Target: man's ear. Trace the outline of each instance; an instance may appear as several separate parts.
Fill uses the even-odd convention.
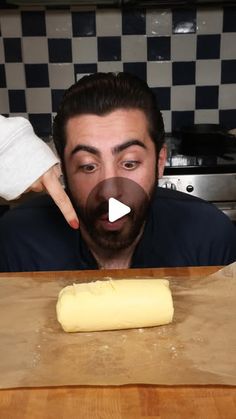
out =
[[[160,151],[158,159],[158,178],[161,178],[163,175],[164,170],[166,162],[167,156],[167,149],[166,144],[164,144]]]

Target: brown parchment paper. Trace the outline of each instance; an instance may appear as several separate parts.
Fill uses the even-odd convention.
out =
[[[119,385],[140,383],[169,385],[192,384],[198,385],[213,384],[236,385],[236,264],[233,264],[206,278],[169,278],[175,306],[174,320],[172,324],[158,327],[105,332],[75,333],[70,334],[63,332],[56,319],[55,307],[59,290],[73,281],[61,278],[57,281],[18,277],[0,279],[0,388],[19,387],[75,385]],[[75,278],[74,282],[80,282]]]

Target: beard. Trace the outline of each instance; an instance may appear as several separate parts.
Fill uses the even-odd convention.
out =
[[[137,212],[133,210],[127,215],[121,219],[122,227],[111,231],[105,228],[102,221],[101,222],[102,217],[106,217],[108,212],[108,205],[107,201],[103,201],[96,209],[96,211],[89,213],[83,209],[85,208],[77,207],[77,214],[87,232],[94,243],[105,251],[119,251],[127,248],[133,243],[140,233],[144,225],[149,205],[145,202],[139,209]]]
[[[131,208],[131,212],[119,220],[117,229],[115,228],[109,229],[108,224],[108,198],[104,199],[99,192],[103,182],[109,182],[109,179],[98,184],[90,194],[88,198],[85,206],[80,203],[79,195],[76,196],[68,187],[67,192],[74,206],[76,212],[80,221],[81,232],[83,237],[83,231],[95,245],[105,252],[114,254],[114,251],[124,250],[133,244],[143,230],[148,214],[151,202],[153,198],[157,184],[157,177],[153,183],[147,195],[141,187],[135,182],[125,178],[117,178],[116,181],[120,182],[121,185],[125,183],[126,187],[123,186],[123,192],[116,198]]]

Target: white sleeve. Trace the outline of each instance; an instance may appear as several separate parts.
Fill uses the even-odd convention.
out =
[[[51,167],[59,162],[59,160],[48,146],[39,138],[35,134],[29,121],[21,117],[13,117],[5,118],[0,115],[0,196],[8,200],[15,199],[27,189],[42,175]]]

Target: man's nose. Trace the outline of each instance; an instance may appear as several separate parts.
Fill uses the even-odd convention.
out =
[[[120,188],[120,184],[118,181],[117,177],[113,177],[104,180],[101,185],[100,194],[102,200],[107,200],[112,197],[116,199],[119,199],[121,195]]]
[[[103,165],[101,173],[101,178],[102,182],[104,180],[115,178],[118,176],[117,169],[116,165],[111,161],[108,161],[103,164]]]
[[[120,179],[117,177],[113,176],[113,177],[106,179],[105,179],[100,183],[98,194],[99,192],[99,198],[101,201],[105,200],[106,202],[110,198],[112,197],[119,200],[121,198],[122,194],[122,187]]]

